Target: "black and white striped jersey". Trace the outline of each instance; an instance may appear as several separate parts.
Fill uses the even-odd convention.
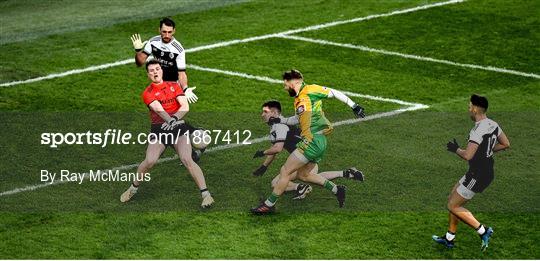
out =
[[[178,81],[178,71],[186,71],[185,51],[181,44],[177,40],[173,38],[169,43],[163,43],[160,34],[150,39],[143,49],[144,52],[150,56],[150,55],[159,62],[163,70],[163,81]]]
[[[475,127],[470,131],[469,137],[469,141],[478,144],[479,146],[475,154],[471,160],[469,160],[469,166],[471,170],[477,171],[488,170],[493,168],[493,150],[498,141],[498,137],[502,132],[502,130],[498,124],[494,121],[487,118],[482,120],[475,123]]]

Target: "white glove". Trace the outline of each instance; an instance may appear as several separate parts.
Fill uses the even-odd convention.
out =
[[[131,41],[132,39],[133,46],[136,52],[137,52],[141,51],[144,47],[147,41],[143,42],[142,41],[139,34],[138,33],[131,35]]]
[[[185,96],[187,99],[189,103],[196,103],[198,99],[197,95],[194,94],[193,90],[197,88],[195,87],[187,87],[184,92]]]

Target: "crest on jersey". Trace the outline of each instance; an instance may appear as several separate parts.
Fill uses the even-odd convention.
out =
[[[160,92],[156,92],[155,95],[155,96],[159,96],[160,94]]]
[[[300,115],[301,114],[305,111],[305,109],[304,105],[299,105],[301,106],[297,107],[296,112],[296,114]]]
[[[170,86],[170,89],[173,93],[175,90],[173,86]]]
[[[169,52],[169,56],[172,60],[174,58],[174,54],[171,52],[170,54]]]

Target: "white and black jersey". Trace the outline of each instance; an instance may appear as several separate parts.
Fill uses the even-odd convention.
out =
[[[470,132],[468,141],[470,142],[478,144],[478,148],[472,159],[469,162],[469,169],[462,182],[463,185],[475,192],[481,192],[486,188],[487,188],[494,178],[494,169],[493,150],[498,141],[498,137],[502,132],[502,130],[496,122],[487,118],[476,123],[474,128]]]
[[[284,148],[291,154],[296,148],[296,144],[301,141],[300,131],[297,127],[293,126],[289,126],[284,124],[279,123],[277,124],[273,124],[270,131],[270,140],[272,144],[279,142],[284,142]]]
[[[186,71],[185,51],[181,44],[176,39],[172,39],[169,43],[165,43],[161,40],[161,36],[158,35],[150,39],[143,49],[144,53],[148,55],[152,55],[160,64],[163,70],[163,81],[178,81],[178,71]]]

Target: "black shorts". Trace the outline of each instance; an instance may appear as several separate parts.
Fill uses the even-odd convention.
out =
[[[166,146],[174,147],[174,145],[180,137],[188,132],[192,132],[196,129],[187,123],[181,124],[183,125],[178,125],[175,129],[168,131],[161,129],[162,124],[152,124],[149,137],[149,143],[155,143],[163,144]],[[159,139],[159,141],[155,140]]]
[[[491,183],[494,179],[494,173],[493,168],[488,168],[483,170],[473,170],[469,169],[467,173],[463,177],[460,181],[463,186],[472,191],[476,193],[480,193],[484,191]]]

